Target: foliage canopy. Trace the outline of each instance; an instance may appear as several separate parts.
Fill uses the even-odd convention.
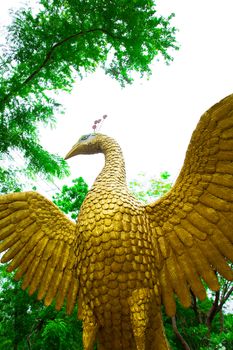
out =
[[[55,123],[54,113],[63,111],[56,99],[54,92],[61,90],[70,92],[77,77],[82,77],[86,73],[95,71],[98,67],[102,67],[106,73],[117,80],[123,86],[127,83],[132,83],[134,73],[137,72],[141,75],[151,73],[150,65],[155,56],[161,55],[167,63],[172,60],[169,49],[177,49],[175,41],[175,28],[170,25],[173,14],[167,18],[157,15],[154,2],[150,0],[40,0],[31,7],[22,8],[12,13],[13,21],[7,28],[6,44],[1,47],[0,67],[1,71],[0,80],[0,158],[1,164],[12,155],[12,151],[19,150],[26,160],[25,169],[27,175],[39,173],[48,178],[56,176],[61,177],[68,174],[68,168],[64,160],[56,155],[50,154],[40,145],[38,127],[41,123],[47,126]],[[2,166],[0,170],[0,177],[12,178],[12,173]]]
[[[37,301],[35,296],[29,296],[26,292],[21,289],[21,282],[17,282],[13,280],[13,276],[6,272],[6,266],[0,265],[0,350],[23,350],[25,349],[38,350],[42,349],[47,350],[64,350],[68,348],[71,350],[82,349],[82,328],[81,321],[77,321],[77,308],[72,315],[66,315],[64,306],[60,312],[55,310],[54,306],[45,307],[42,302]]]
[[[136,179],[130,181],[129,184],[129,188],[136,198],[138,199],[145,204],[156,200],[157,199],[161,197],[171,189],[172,185],[172,183],[170,179],[170,175],[167,171],[163,171],[158,178],[152,178],[148,179],[146,178],[144,173],[140,173]]]
[[[88,190],[88,186],[82,177],[80,177],[73,180],[72,181],[73,185],[71,186],[64,185],[60,193],[56,193],[53,197],[53,201],[64,213],[69,214],[70,214],[72,219],[76,220],[80,208],[87,194]]]

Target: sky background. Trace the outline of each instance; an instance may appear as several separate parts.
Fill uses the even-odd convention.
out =
[[[193,1],[175,0],[157,0],[157,13],[167,16],[174,11],[176,16],[172,21],[172,25],[178,28],[177,39],[181,50],[174,52],[174,61],[168,66],[162,61],[153,63],[153,73],[150,79],[137,79],[133,85],[121,88],[117,82],[108,77],[100,70],[86,77],[81,81],[77,81],[71,94],[62,94],[59,99],[65,107],[65,115],[58,116],[57,128],[52,130],[48,129],[41,130],[41,142],[50,151],[64,156],[81,135],[92,131],[93,121],[107,114],[108,116],[100,131],[115,138],[121,146],[125,157],[128,180],[135,178],[138,173],[144,172],[149,176],[158,176],[161,171],[167,171],[172,175],[173,180],[178,175],[183,163],[187,147],[192,133],[196,126],[201,115],[211,106],[227,95],[233,93],[233,39],[233,22],[232,18],[233,8],[233,0],[197,0]],[[101,169],[104,161],[102,155],[73,157],[69,162],[72,172],[71,178],[82,176],[91,185]],[[9,21],[8,12],[9,7],[19,7],[23,2],[19,0],[9,0],[0,3],[0,21],[3,25]]]

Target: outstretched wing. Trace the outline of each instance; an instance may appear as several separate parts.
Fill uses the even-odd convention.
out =
[[[12,271],[17,268],[16,279],[23,277],[22,289],[29,287],[29,295],[38,290],[37,298],[40,300],[44,298],[45,305],[50,305],[54,298],[56,301],[56,308],[60,309],[67,297],[67,313],[71,312],[76,302],[78,290],[78,282],[73,275],[73,270],[76,259],[74,254],[75,232],[76,225],[71,221],[51,202],[42,196],[35,192],[24,192],[20,193],[14,193],[0,196],[0,252],[7,250],[1,258],[2,263],[9,262],[8,271]]]
[[[202,281],[203,279],[212,290],[217,290],[219,286],[215,271],[219,272],[224,278],[231,280],[233,275],[226,261],[233,261],[233,119],[233,95],[230,95],[212,107],[203,115],[194,132],[186,154],[186,158],[180,174],[175,184],[169,193],[156,202],[146,206],[145,208],[148,215],[152,232],[161,287],[162,299],[168,315],[174,315],[175,311],[174,292],[185,307],[191,304],[190,288],[198,298],[203,299],[206,294]]]

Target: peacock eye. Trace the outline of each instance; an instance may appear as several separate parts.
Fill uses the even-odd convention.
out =
[[[83,141],[88,139],[89,135],[83,135],[79,140],[79,141]]]
[[[80,141],[84,141],[90,138],[90,139],[94,137],[96,135],[94,134],[89,134],[85,135],[81,136],[82,137],[78,140]]]

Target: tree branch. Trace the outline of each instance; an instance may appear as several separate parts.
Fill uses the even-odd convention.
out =
[[[224,329],[224,318],[223,311],[221,310],[219,311],[220,317],[220,333],[222,333]]]
[[[115,36],[106,30],[102,28],[96,28],[85,31],[82,31],[78,33],[73,34],[61,40],[52,46],[47,53],[43,62],[22,82],[17,90],[18,93],[22,88],[24,86],[30,82],[49,62],[51,59],[54,52],[57,48],[70,41],[74,39],[89,33],[97,32],[99,31],[113,38],[114,39],[122,39],[119,37]],[[16,91],[14,91],[6,95],[2,100],[3,104],[7,102],[10,98]]]
[[[106,34],[110,34],[105,31],[106,30],[99,28],[95,28],[97,29],[91,29],[86,31],[82,31],[78,33],[73,34],[63,39],[52,46],[46,55],[45,59],[44,60],[40,66],[21,84],[24,85],[31,81],[47,64],[51,59],[53,53],[57,48],[70,41],[73,39],[77,38],[86,34],[97,31],[101,31],[105,33]]]
[[[185,350],[190,350],[190,349],[189,345],[188,345],[183,337],[180,333],[177,327],[176,320],[175,316],[174,316],[170,319],[172,319],[172,324],[173,330],[176,336],[179,340],[181,342],[182,346]]]
[[[233,291],[233,285],[226,294],[222,297],[217,309],[217,312],[219,312],[222,308],[225,303],[228,299]]]
[[[197,300],[195,295],[191,289],[190,290],[192,298],[192,308],[195,314],[196,319],[199,324],[203,323],[202,322],[202,318],[200,312],[199,308],[198,310]]]

